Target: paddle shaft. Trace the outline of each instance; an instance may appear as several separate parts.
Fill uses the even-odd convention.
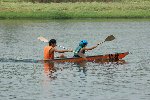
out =
[[[111,41],[115,39],[116,38],[112,35],[109,36],[105,39],[106,40],[97,44],[99,45],[107,41]],[[46,38],[42,37],[38,37],[39,40],[44,42],[48,43],[48,40]],[[56,45],[64,49],[69,50],[71,50],[67,48],[60,45]],[[74,53],[76,52],[74,51],[73,51]]]
[[[46,38],[42,37],[38,37],[38,41],[39,39],[40,41],[48,43],[48,40]],[[67,50],[71,50],[67,48],[60,45],[56,45],[59,47]],[[73,52],[74,52],[74,51],[73,50]]]

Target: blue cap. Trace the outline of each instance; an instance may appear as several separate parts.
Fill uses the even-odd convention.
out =
[[[80,46],[84,46],[88,44],[87,40],[82,40],[79,44]]]

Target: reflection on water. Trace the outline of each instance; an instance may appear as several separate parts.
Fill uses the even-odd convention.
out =
[[[58,77],[52,75],[54,74],[52,73],[57,72],[55,71],[59,69],[56,69],[53,62],[45,62],[44,65],[44,72],[49,78],[54,79]]]
[[[117,93],[119,88],[124,88],[124,82],[127,82],[120,79],[121,72],[119,72],[123,69],[124,65],[124,63],[126,67],[126,63],[113,62],[97,63],[85,62],[81,63],[69,64],[63,63],[65,64],[50,63],[46,62],[48,63],[43,63],[44,65],[44,73],[47,75],[45,81],[47,81],[48,82],[44,83],[45,86],[45,83],[47,88],[48,86],[50,90],[53,91],[52,94],[55,90],[55,92],[59,90],[58,94],[52,95],[48,95],[51,96],[53,98],[57,98],[57,99],[62,96],[64,98],[69,96],[70,97],[70,99],[74,98],[70,96],[76,93],[76,97],[75,98],[81,97],[86,99],[87,99],[87,96],[90,96],[90,98],[96,96],[95,99],[99,100],[98,99],[102,96],[98,96],[100,95],[104,96],[105,94],[102,92],[108,92],[106,93],[112,94],[112,92]],[[54,87],[56,86],[60,86],[58,90]],[[51,82],[47,80],[50,79],[51,81]],[[83,97],[82,96],[82,95],[86,95]],[[112,98],[111,94],[110,97],[111,98]],[[124,62],[126,61],[121,60]],[[123,81],[123,85],[122,82],[122,80]],[[48,94],[50,92],[49,90]],[[120,87],[119,85],[120,83]]]
[[[53,75],[59,70],[63,71],[65,69],[69,67],[64,68],[66,67],[59,67],[61,68],[57,67],[57,63],[49,61],[42,61],[42,62],[44,66],[44,72],[46,76],[53,80],[57,78],[58,77]],[[87,69],[88,65],[88,62],[84,61],[83,62],[75,63],[69,63],[74,67],[76,67],[78,71],[76,71],[84,74],[84,76],[87,76],[87,72],[88,68]],[[107,71],[111,65],[112,67],[113,65],[113,67],[117,65],[119,65],[128,64],[124,61],[126,60],[119,60],[114,62],[106,61],[101,62],[103,61],[95,62],[94,61],[95,65],[97,63],[99,65],[107,67],[106,66],[108,67]],[[60,64],[64,64],[66,63],[62,63]]]
[[[76,63],[76,65],[79,69],[79,72],[82,72],[86,75],[87,70],[86,65],[87,67],[86,63],[88,62],[84,61],[80,63]]]

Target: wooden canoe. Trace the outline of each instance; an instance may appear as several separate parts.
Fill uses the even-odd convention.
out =
[[[123,53],[117,53],[111,54],[99,55],[91,56],[87,56],[87,62],[105,62],[103,61],[111,62],[115,62],[123,58],[127,55],[129,54],[129,52],[125,52]],[[73,57],[71,58],[56,58],[53,60],[45,60],[43,61],[50,62],[65,63],[66,62],[73,63],[77,63],[85,61],[85,59],[80,57]]]

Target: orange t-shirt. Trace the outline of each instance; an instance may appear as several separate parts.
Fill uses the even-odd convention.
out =
[[[49,54],[49,51],[54,47],[50,46],[45,46],[44,49],[44,59],[54,59],[54,52],[51,54]]]

